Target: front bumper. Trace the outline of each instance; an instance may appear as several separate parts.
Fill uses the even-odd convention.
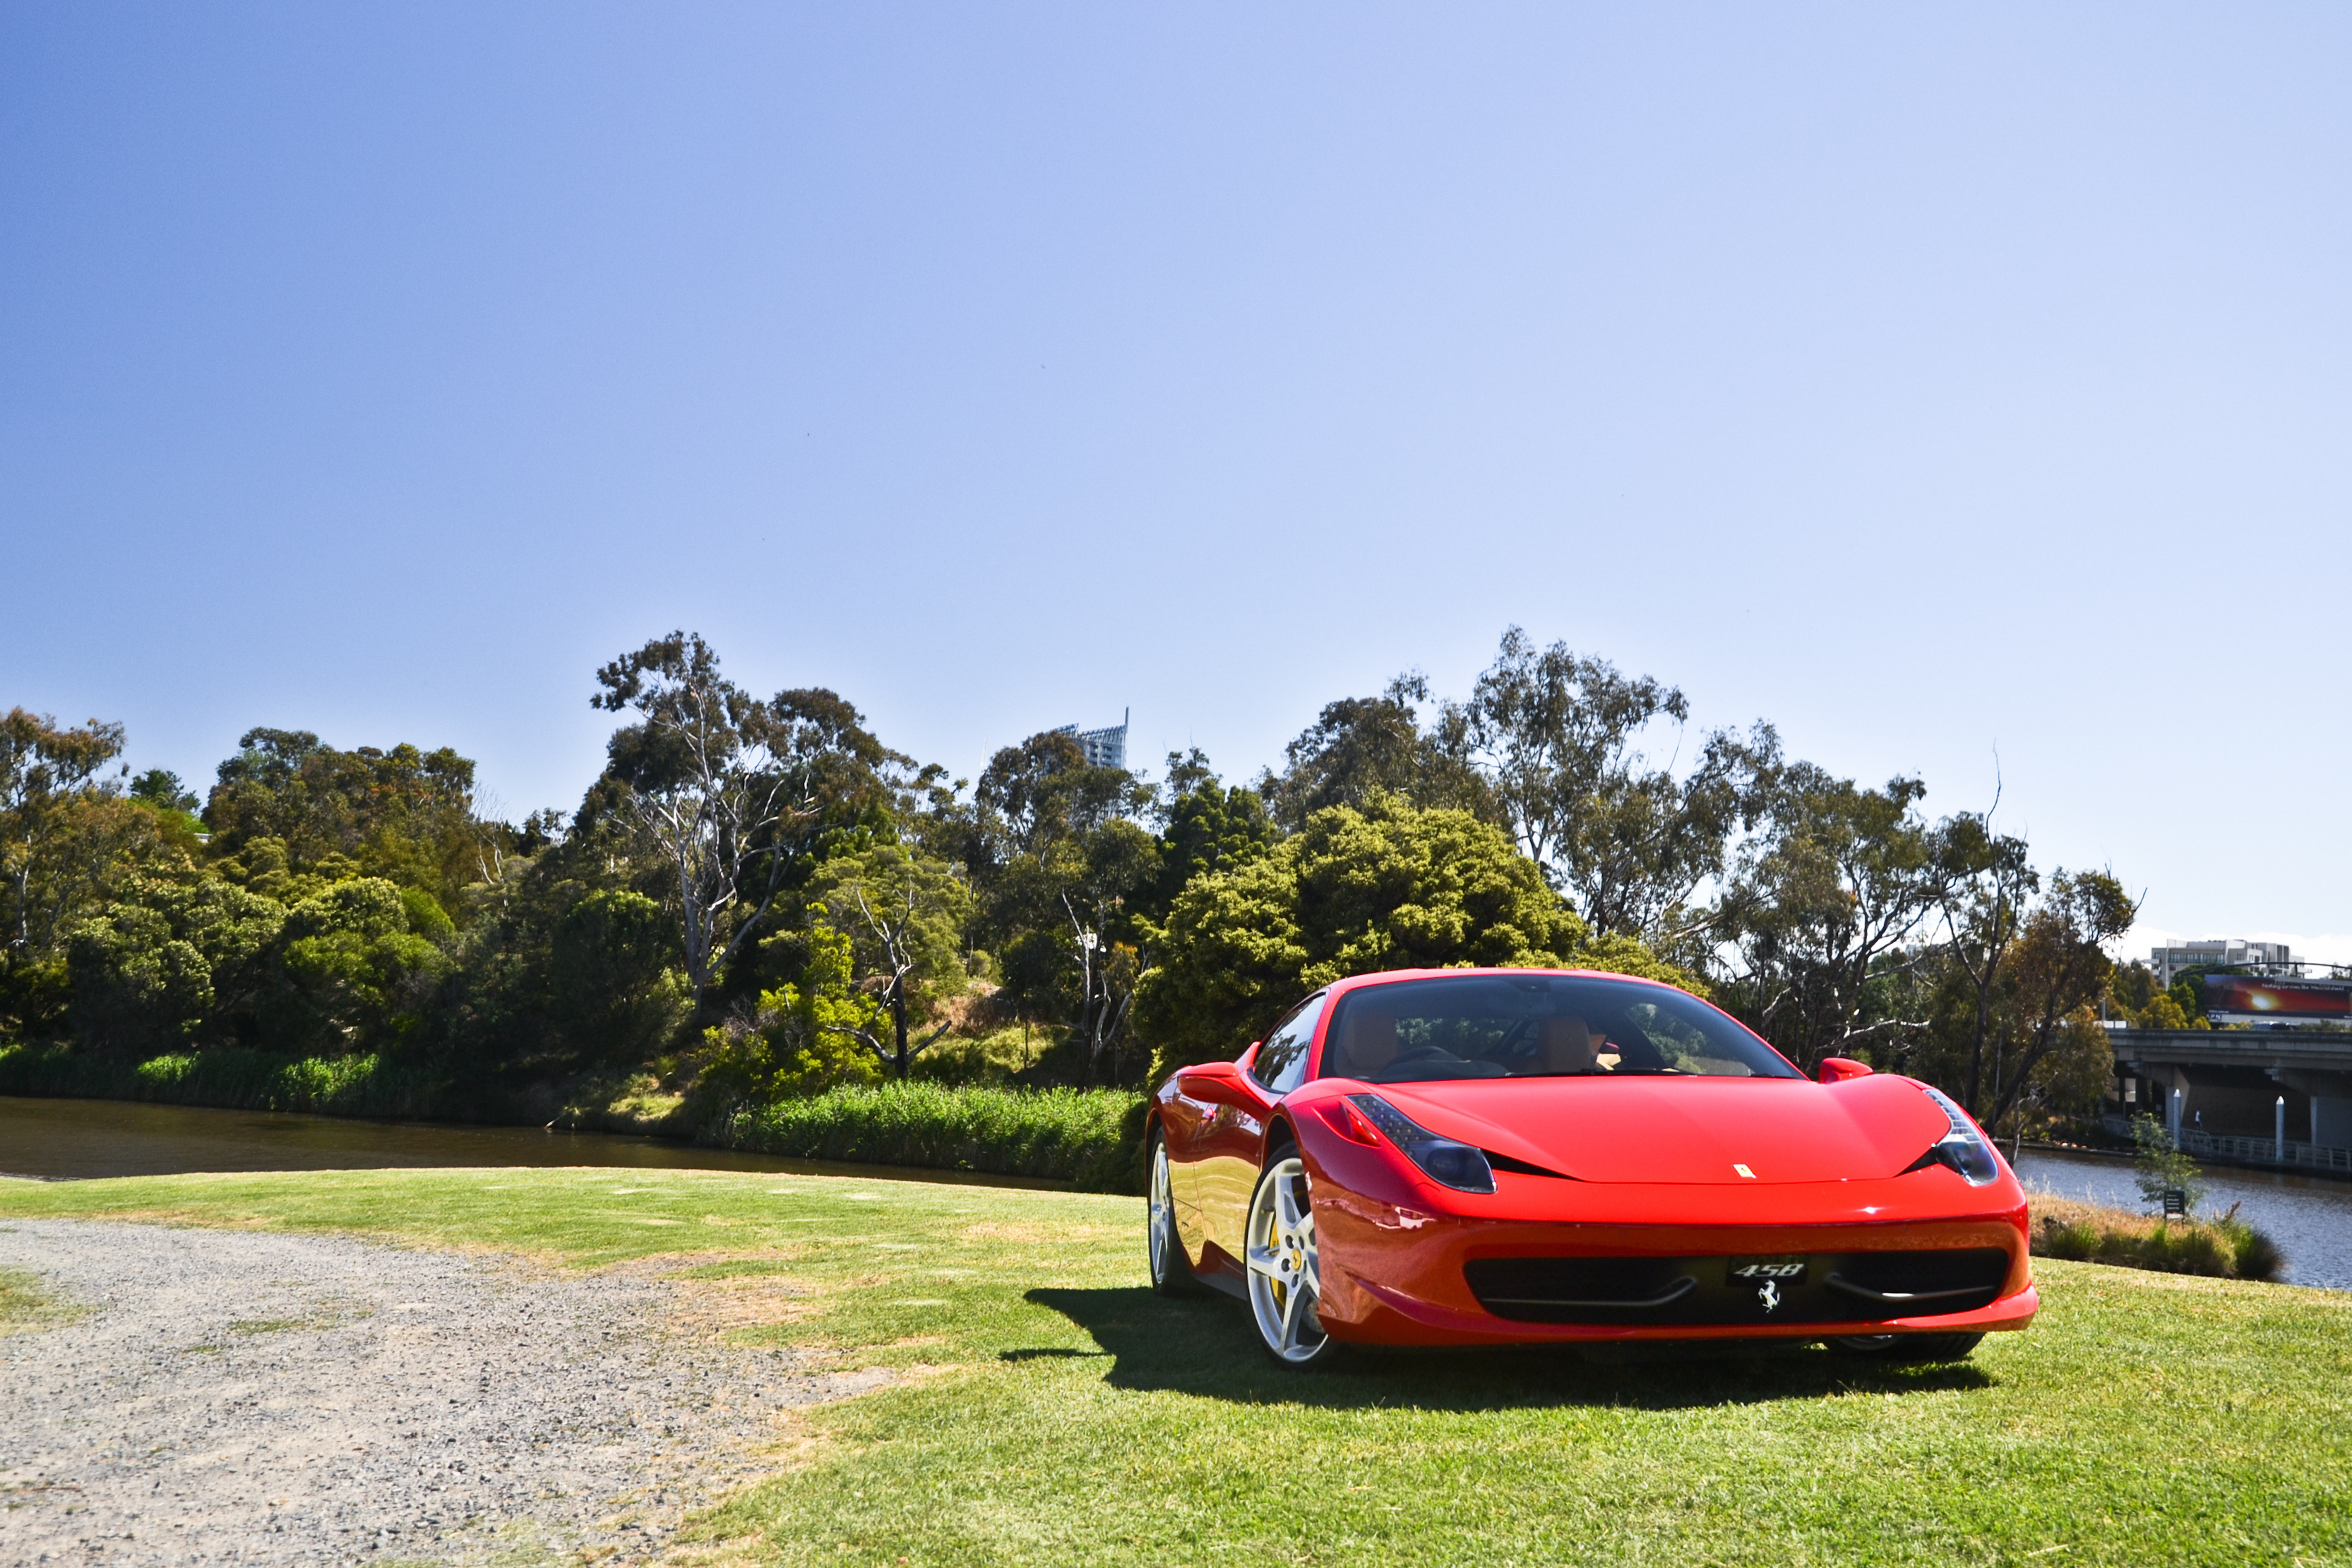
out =
[[[1317,1214],[1323,1325],[1342,1342],[1405,1346],[1729,1339],[1811,1340],[1883,1333],[1993,1332],[2024,1328],[2037,1311],[2021,1202],[1979,1188],[1969,1196],[2002,1206],[1990,1214],[1918,1213],[1913,1204],[1886,1204],[1885,1183],[1822,1184],[1831,1190],[1782,1187],[1776,1192],[1610,1189],[1548,1182],[1531,1190],[1506,1176],[1503,1192],[1467,1200],[1486,1214],[1447,1213],[1454,1197],[1426,1188],[1386,1201],[1333,1184],[1318,1190]],[[1469,1266],[1487,1260],[1681,1260],[1713,1291],[1712,1321],[1643,1321],[1640,1311],[1580,1313],[1604,1321],[1545,1322],[1502,1316],[1482,1304],[1468,1276]],[[1980,1291],[1951,1311],[1832,1295],[1819,1287],[1834,1262],[1886,1254],[1982,1253],[1998,1249],[2009,1260],[1989,1303]],[[1725,1290],[1727,1260],[1810,1259],[1813,1288],[1790,1291],[1769,1308],[1754,1294],[1733,1303]],[[1556,1193],[1592,1218],[1549,1217]],[[1686,1305],[1663,1308],[1661,1318],[1690,1317]],[[1538,1204],[1513,1201],[1513,1188]]]

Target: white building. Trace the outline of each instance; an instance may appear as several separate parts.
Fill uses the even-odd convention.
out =
[[[1121,726],[1083,731],[1075,724],[1060,727],[1055,733],[1069,735],[1076,740],[1089,767],[1125,768],[1127,742],[1130,710],[1123,710]]]
[[[2226,939],[2217,939],[2152,948],[2151,962],[2161,986],[2169,987],[2176,974],[2189,967],[2251,967],[2260,970],[2275,967],[2283,968],[2291,963],[2290,948],[2284,944]]]

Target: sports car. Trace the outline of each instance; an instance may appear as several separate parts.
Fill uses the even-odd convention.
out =
[[[1930,1085],[1832,1057],[1812,1080],[1730,1016],[1679,988],[1617,975],[1564,969],[1390,971],[1336,981],[1295,1007],[1236,1060],[1181,1068],[1158,1091],[1150,1109],[1147,1250],[1153,1288],[1171,1295],[1216,1288],[1247,1301],[1265,1347],[1280,1364],[1309,1367],[1353,1344],[1406,1346],[1683,1340],[1813,1341],[1850,1354],[1908,1360],[1965,1356],[1986,1331],[2022,1329],[2035,1313],[2024,1194],[1998,1151],[1959,1106]]]

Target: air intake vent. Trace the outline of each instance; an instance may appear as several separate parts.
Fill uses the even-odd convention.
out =
[[[1528,1257],[1476,1259],[1465,1266],[1465,1281],[1486,1311],[1510,1321],[1591,1325],[1840,1324],[1938,1315],[1976,1310],[1993,1302],[2007,1277],[2011,1260],[2006,1249],[1990,1248],[1750,1258]]]

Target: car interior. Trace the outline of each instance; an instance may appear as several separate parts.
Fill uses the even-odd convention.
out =
[[[1481,977],[1400,982],[1351,991],[1342,998],[1327,1044],[1322,1073],[1378,1083],[1464,1078],[1664,1074],[1794,1077],[1794,1069],[1731,1020],[1675,1007],[1678,995],[1622,983],[1549,977]]]

